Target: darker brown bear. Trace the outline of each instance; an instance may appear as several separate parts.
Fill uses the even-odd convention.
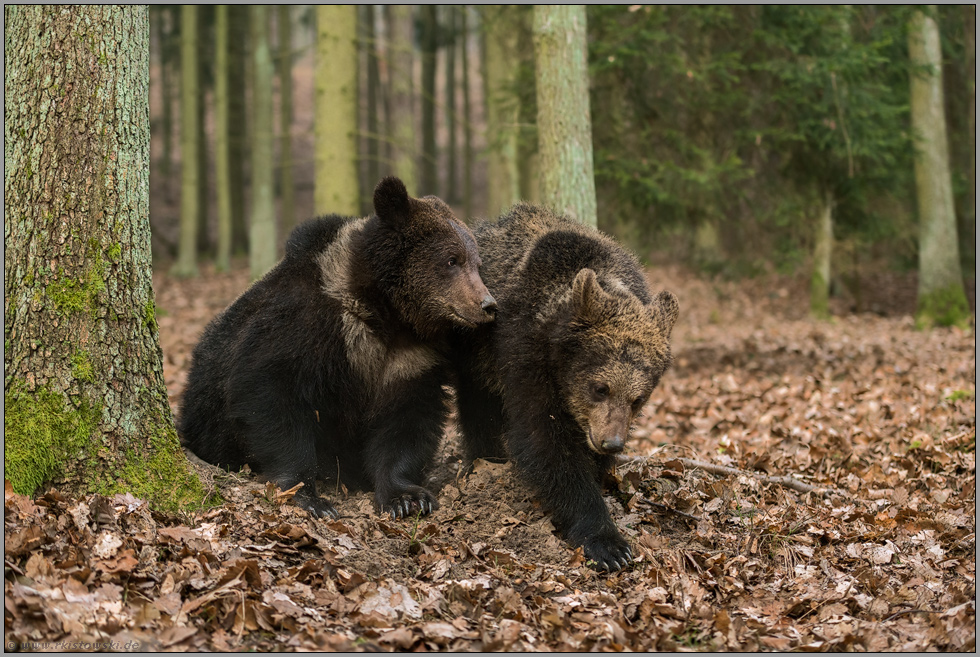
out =
[[[633,560],[629,546],[613,523],[601,496],[601,481],[626,443],[630,426],[671,362],[669,336],[678,314],[677,298],[666,290],[652,297],[637,260],[607,236],[538,207],[520,203],[497,222],[479,225],[474,231],[484,263],[481,274],[498,301],[498,321],[460,336],[455,347],[459,417],[468,457],[512,457],[519,473],[551,511],[554,523],[568,542],[584,546],[585,556],[602,569],[615,571]]]
[[[332,215],[315,219],[296,228],[289,238],[283,260],[207,326],[194,354],[178,426],[183,443],[208,463],[238,469],[246,463],[285,489],[304,483],[294,500],[317,516],[337,516],[332,505],[316,494],[315,479],[338,479],[348,487],[373,488],[378,507],[399,517],[436,507],[435,497],[422,486],[423,470],[437,450],[447,412],[444,385],[449,384],[448,333],[452,326],[475,327],[492,319],[496,306],[478,274],[480,261],[473,235],[437,197],[410,198],[401,180],[386,177],[373,192],[376,215],[362,219]]]

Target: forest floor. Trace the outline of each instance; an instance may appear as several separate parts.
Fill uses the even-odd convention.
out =
[[[370,492],[331,495],[343,517],[331,522],[311,518],[258,478],[195,466],[226,500],[223,506],[181,516],[157,512],[132,497],[66,499],[53,490],[33,500],[5,491],[5,644],[8,649],[279,650],[757,650],[975,651],[976,617],[975,334],[956,328],[917,332],[909,315],[842,314],[827,322],[805,317],[806,283],[776,276],[736,282],[706,280],[674,267],[651,268],[652,288],[675,291],[682,310],[673,338],[674,365],[654,392],[605,501],[636,556],[635,566],[612,575],[594,572],[580,554],[558,539],[548,518],[506,465],[477,462],[471,474],[463,473],[452,426],[431,477],[442,507],[426,518],[397,521],[376,514]],[[154,277],[167,382],[175,409],[179,404],[192,348],[206,322],[245,289],[248,273],[239,269],[186,281]]]

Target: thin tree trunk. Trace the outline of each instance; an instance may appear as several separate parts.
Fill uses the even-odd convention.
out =
[[[813,315],[820,318],[830,318],[829,297],[833,243],[834,239],[833,228],[833,212],[835,204],[833,192],[826,190],[823,196],[815,232],[813,269],[811,277],[810,310]]]
[[[435,95],[437,36],[438,25],[435,5],[422,5],[421,12],[422,84],[421,95],[422,117],[422,150],[421,159],[420,194],[438,194],[436,142],[435,135],[436,112]]]
[[[56,483],[68,494],[129,492],[162,508],[203,503],[202,485],[188,469],[176,436],[164,380],[152,287],[149,214],[149,24],[147,7],[22,5],[5,7],[5,321],[4,475],[17,493],[32,495],[47,483]]]
[[[534,8],[534,33],[538,135],[542,200],[583,224],[595,226],[597,222],[595,183],[594,179],[587,60],[586,17],[584,5],[539,5]]]
[[[314,200],[316,213],[336,213],[354,215],[359,213],[359,200],[357,154],[357,76],[356,7],[352,5],[320,5],[317,10],[317,58],[315,104],[316,155]]]
[[[447,180],[445,197],[448,202],[454,203],[459,200],[457,181],[457,159],[458,153],[457,143],[456,74],[455,57],[457,34],[457,21],[458,7],[449,4],[445,8],[446,16],[446,32],[448,36],[446,40],[445,102],[446,124],[448,132],[447,157]]]
[[[172,23],[168,20],[172,15],[170,7],[157,7],[157,34],[159,46],[160,59],[162,114],[161,138],[163,149],[163,159],[161,163],[160,172],[164,179],[169,181],[171,173],[172,157],[172,143],[173,121],[172,102],[171,58]],[[170,185],[165,185],[165,192],[166,196],[169,201]]]
[[[375,20],[376,22],[375,6],[370,4],[366,6],[365,41],[364,45],[367,55],[367,77],[366,94],[367,110],[366,114],[367,128],[367,184],[364,189],[371,190],[380,181],[379,124],[378,113],[380,78]]]
[[[472,122],[473,118],[471,108],[469,59],[468,54],[469,41],[468,18],[468,7],[464,5],[460,8],[461,22],[461,54],[463,110],[464,163],[463,170],[463,206],[466,220],[470,220],[473,215],[473,191],[472,187],[473,175],[473,165]]]
[[[249,236],[246,220],[245,190],[247,185],[245,166],[249,158],[249,135],[246,109],[248,80],[246,72],[248,55],[247,45],[250,41],[249,16],[250,8],[246,6],[229,5],[229,71],[228,75],[229,97],[229,186],[231,193],[232,239],[232,255],[245,255],[249,253]]]
[[[273,109],[272,88],[273,66],[269,42],[267,5],[251,5],[251,31],[253,50],[253,90],[252,103],[253,109],[252,150],[252,206],[250,226],[250,268],[253,281],[260,278],[275,265],[277,258],[277,246],[275,220],[273,160]]]
[[[516,89],[518,70],[520,63],[518,38],[519,34],[520,8],[513,6],[482,6],[481,11],[484,39],[483,57],[484,81],[484,96],[487,108],[488,162],[488,215],[495,216],[520,200],[520,182],[518,158],[520,99]]]
[[[198,184],[197,249],[198,257],[205,257],[210,253],[209,222],[209,187],[208,145],[206,120],[207,112],[207,92],[205,83],[209,61],[207,47],[209,37],[205,33],[207,26],[205,13],[210,7],[198,6],[198,27],[200,38],[198,39],[197,58],[199,65],[198,81],[199,89],[197,105],[198,117],[198,136],[196,141],[198,164]]]
[[[941,51],[938,27],[933,17],[919,10],[914,12],[909,25],[909,49],[912,68],[910,84],[912,127],[917,139],[915,158],[915,174],[920,226],[919,245],[919,273],[917,322],[925,327],[934,324],[946,325],[963,323],[970,315],[962,282],[951,181],[942,88]],[[928,10],[934,15],[936,8],[933,4]]]
[[[413,67],[413,18],[411,5],[387,5],[386,9],[389,20],[388,33],[389,37],[388,58],[390,108],[388,114],[390,124],[389,141],[393,149],[392,165],[393,173],[403,180],[410,195],[418,195],[418,177],[416,159],[417,150],[414,102]]]
[[[280,176],[281,214],[282,232],[287,236],[296,223],[294,204],[293,164],[291,129],[293,117],[293,94],[292,73],[293,67],[291,17],[290,5],[282,4],[278,6],[277,23],[279,55],[278,60],[278,72],[280,83],[280,155],[279,170]]]
[[[198,126],[199,70],[197,59],[197,20],[198,8],[194,5],[181,5],[181,165],[182,169],[180,231],[178,247],[178,257],[171,271],[174,276],[189,277],[197,275],[197,233],[199,202],[199,183],[197,140],[199,136]]]
[[[216,13],[215,111],[216,180],[218,207],[218,226],[216,268],[220,271],[229,271],[232,247],[232,191],[230,186],[229,129],[229,5],[217,5]]]

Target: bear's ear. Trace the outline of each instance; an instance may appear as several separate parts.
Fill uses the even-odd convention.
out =
[[[398,225],[408,221],[411,215],[411,208],[410,201],[405,184],[398,178],[391,175],[382,179],[375,188],[373,196],[375,211],[381,221],[391,225]]]
[[[585,319],[591,318],[600,307],[607,294],[599,285],[595,272],[588,268],[583,268],[577,274],[572,285],[572,307],[575,314],[579,317]]]
[[[679,315],[679,304],[675,294],[665,290],[658,293],[652,301],[650,305],[651,311],[657,315],[656,319],[662,328],[664,332],[665,337],[669,337],[673,327]]]

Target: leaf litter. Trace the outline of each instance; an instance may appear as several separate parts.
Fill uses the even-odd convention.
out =
[[[5,645],[26,650],[60,640],[153,650],[616,651],[630,650],[865,651],[975,650],[976,599],[975,344],[974,333],[953,328],[918,333],[909,316],[842,315],[827,323],[807,319],[799,304],[805,283],[773,276],[738,283],[701,280],[676,267],[650,270],[652,287],[672,289],[683,302],[673,341],[674,363],[637,423],[627,456],[610,479],[606,500],[615,522],[632,545],[637,564],[616,574],[598,573],[554,534],[554,526],[507,464],[479,461],[466,473],[452,425],[429,478],[442,506],[429,516],[396,521],[375,513],[371,493],[335,491],[339,520],[317,520],[287,502],[292,495],[247,473],[226,473],[190,457],[201,478],[221,493],[224,505],[197,513],[163,514],[130,495],[69,499],[52,489],[31,500],[5,487]],[[205,323],[247,287],[246,268],[186,281],[155,275],[166,380],[174,407],[179,405],[192,349]]]

